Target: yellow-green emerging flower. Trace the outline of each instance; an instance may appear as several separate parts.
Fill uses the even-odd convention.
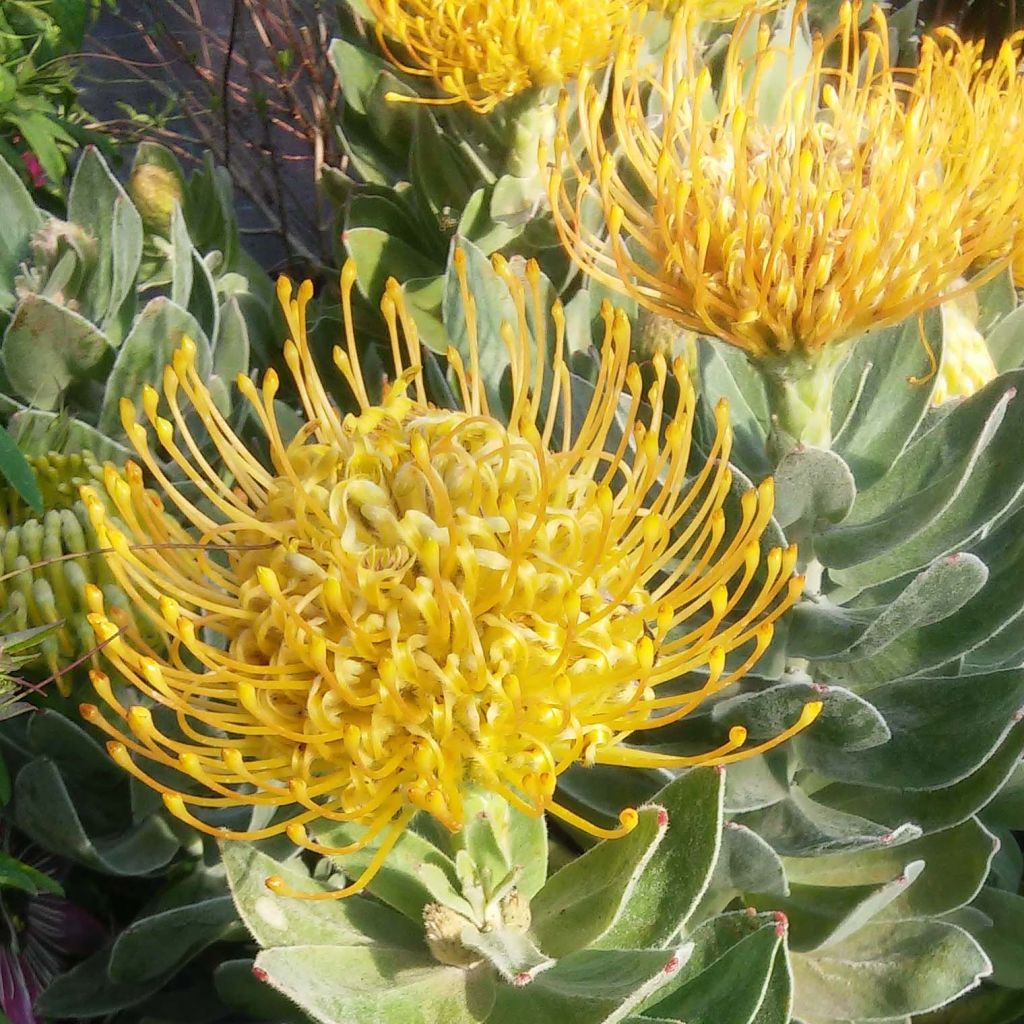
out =
[[[409,74],[432,78],[444,98],[419,102],[465,103],[480,113],[488,113],[500,102],[533,87],[559,86],[574,78],[583,69],[607,64],[638,0],[366,0],[375,18],[379,43],[397,67]],[[389,39],[401,44],[404,59],[393,53]]]
[[[933,405],[938,406],[951,399],[969,397],[996,377],[997,369],[985,340],[977,327],[979,312],[977,296],[970,291],[940,305],[943,336],[942,358],[932,399]]]
[[[673,756],[621,745],[626,738],[679,720],[748,671],[769,644],[774,622],[798,597],[794,549],[763,551],[759,541],[773,511],[772,481],[744,493],[728,530],[724,508],[731,484],[727,409],[721,403],[709,459],[689,476],[694,393],[682,365],[655,358],[652,387],[628,364],[629,332],[625,315],[605,304],[604,356],[590,409],[574,418],[561,309],[555,306],[554,372],[533,361],[528,319],[545,321],[537,266],[528,265],[526,286],[497,260],[513,296],[518,322],[502,329],[511,363],[511,410],[507,427],[488,410],[476,340],[476,313],[458,253],[469,336],[468,365],[453,349],[447,356],[463,407],[453,411],[428,404],[415,327],[392,280],[382,301],[396,372],[378,405],[371,404],[361,373],[350,308],[353,265],[341,275],[348,348],[333,355],[358,404],[358,413],[341,415],[326,394],[308,347],[304,312],[312,287],[279,288],[292,337],[284,353],[307,417],[302,430],[286,443],[274,414],[278,376],[268,370],[259,389],[244,375],[237,382],[267,436],[270,462],[259,461],[228,428],[197,372],[195,345],[185,342],[164,374],[163,397],[146,389],[141,405],[163,453],[190,485],[171,482],[131,401],[122,402],[123,424],[145,467],[190,528],[168,515],[134,463],[105,479],[123,531],[92,489],[83,492],[119,583],[165,638],[166,657],[114,626],[95,590],[93,625],[119,675],[178,720],[172,731],[101,673],[92,674],[96,691],[125,724],[116,727],[90,704],[82,712],[112,737],[115,761],[162,794],[171,813],[198,828],[230,839],[284,834],[308,849],[343,855],[381,836],[374,862],[341,896],[364,885],[416,810],[426,811],[452,830],[462,827],[465,786],[482,785],[534,816],[548,811],[598,836],[620,836],[637,822],[631,809],[611,832],[587,823],[554,800],[556,778],[573,763],[660,767],[731,763],[778,743],[814,719],[821,704],[808,704],[798,722],[767,743],[743,749],[747,732],[736,726],[723,746],[701,755]],[[195,810],[250,804],[294,808],[285,819],[253,832],[232,832],[203,822]],[[325,820],[364,824],[366,836],[348,849],[327,849],[308,836],[306,826]],[[188,426],[183,397],[196,409],[234,482],[229,485],[203,455]],[[146,759],[189,775],[205,792],[179,791],[141,767]],[[660,687],[688,672],[703,673],[703,683],[687,692]],[[679,412],[663,422],[668,387],[680,391]],[[650,402],[648,429],[639,418],[642,400]],[[630,409],[617,439],[623,401]]]
[[[577,160],[570,139],[568,98],[564,97],[549,192],[558,230],[573,258],[593,276],[658,313],[763,357],[795,351],[812,356],[830,343],[901,320],[940,301],[952,282],[987,253],[1004,250],[1012,229],[1024,162],[1003,161],[1000,181],[992,176],[994,141],[972,115],[963,82],[931,73],[934,47],[927,46],[921,69],[894,69],[888,49],[888,26],[881,10],[873,10],[867,31],[859,30],[860,5],[846,3],[833,36],[815,39],[803,68],[797,29],[785,46],[777,44],[755,15],[741,18],[731,40],[718,93],[693,50],[692,11],[676,16],[666,56],[658,68],[645,62],[642,37],[631,34],[622,45],[607,98],[587,73],[578,88],[583,155]],[[825,66],[825,51],[838,54],[839,68]],[[603,222],[607,235],[594,233],[594,222]]]

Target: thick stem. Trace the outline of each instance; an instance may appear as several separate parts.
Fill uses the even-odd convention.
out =
[[[846,354],[845,346],[832,345],[809,357],[797,354],[754,362],[764,378],[772,418],[778,429],[775,454],[778,459],[798,444],[825,449],[831,448],[832,399],[836,374]]]
[[[516,105],[508,121],[508,147],[505,172],[512,176],[529,180],[537,180],[543,193],[543,182],[538,157],[542,141],[550,149],[557,125],[557,107],[549,90],[531,90],[509,102]]]

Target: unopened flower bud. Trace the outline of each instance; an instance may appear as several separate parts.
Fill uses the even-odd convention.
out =
[[[482,959],[479,953],[464,946],[461,939],[462,930],[472,923],[452,909],[441,904],[431,903],[424,906],[423,915],[427,945],[435,959],[442,963],[458,967],[471,967]]]
[[[172,212],[175,203],[182,204],[184,191],[181,177],[172,170],[154,163],[141,163],[133,169],[129,182],[129,192],[142,217],[147,230],[164,236],[169,233]]]

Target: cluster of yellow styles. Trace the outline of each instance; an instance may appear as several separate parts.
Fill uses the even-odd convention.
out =
[[[122,423],[142,463],[104,471],[105,494],[82,492],[117,581],[146,621],[146,640],[90,591],[91,622],[117,678],[95,669],[91,679],[106,708],[83,704],[83,715],[107,733],[115,761],[158,792],[176,817],[223,839],[286,835],[299,846],[333,856],[375,847],[366,870],[332,898],[363,888],[417,811],[456,831],[463,825],[466,785],[482,786],[535,817],[547,812],[598,837],[622,836],[637,823],[629,808],[612,830],[584,821],[556,798],[556,780],[572,763],[671,768],[728,764],[779,744],[815,719],[822,705],[813,701],[781,735],[753,747],[739,726],[719,748],[693,755],[662,754],[636,741],[686,716],[753,668],[801,588],[794,549],[763,548],[773,504],[772,480],[744,492],[729,519],[731,433],[724,403],[715,410],[717,432],[706,459],[691,449],[695,394],[682,364],[655,356],[647,385],[631,361],[627,317],[605,303],[601,366],[589,409],[573,410],[562,307],[545,308],[535,263],[518,273],[496,257],[516,315],[502,330],[510,368],[510,411],[489,409],[478,344],[476,304],[456,251],[469,342],[446,355],[459,409],[431,405],[416,325],[394,280],[381,300],[394,373],[377,401],[361,368],[350,303],[356,270],[346,265],[341,280],[346,345],[333,353],[354,405],[342,413],[315,368],[304,321],[311,286],[279,288],[290,334],[283,353],[306,418],[295,437],[285,437],[275,412],[277,373],[237,383],[265,437],[266,456],[252,454],[219,413],[196,368],[196,347],[185,340],[164,373],[163,394],[146,388],[139,409],[125,399]],[[765,358],[809,353],[946,300],[979,265],[1023,267],[1021,163],[1007,137],[1021,122],[1020,39],[1010,40],[994,61],[949,32],[925,41],[917,68],[894,66],[884,16],[845,4],[837,28],[793,71],[799,36],[773,37],[760,7],[722,1],[651,5],[672,26],[664,55],[652,62],[643,30],[647,9],[629,0],[368,0],[382,47],[402,70],[434,81],[429,103],[465,103],[481,114],[530,89],[564,86],[548,179],[553,220],[570,255],[591,276],[654,313]],[[717,94],[699,56],[698,21],[738,15]],[[217,824],[217,813],[243,805],[267,809],[269,825],[233,831]],[[364,827],[346,848],[318,842],[317,829],[336,821]],[[209,444],[194,435],[189,409],[199,413]]]
[[[358,408],[343,416],[328,396],[313,364],[304,322],[311,286],[279,289],[292,337],[283,350],[307,419],[295,438],[284,440],[273,409],[279,378],[268,370],[259,389],[244,375],[237,382],[267,437],[268,461],[253,456],[223,420],[195,368],[195,346],[184,342],[164,374],[163,397],[147,389],[141,405],[159,449],[128,399],[122,405],[123,424],[143,464],[105,470],[110,505],[89,487],[82,493],[120,585],[163,641],[154,648],[106,615],[100,590],[92,589],[92,623],[116,672],[155,706],[129,702],[104,672],[93,671],[94,687],[122,725],[86,704],[83,714],[110,735],[113,759],[163,796],[171,813],[200,829],[227,838],[260,838],[282,833],[311,850],[342,855],[378,841],[372,864],[342,895],[365,884],[417,809],[455,830],[461,827],[466,783],[483,786],[532,816],[549,812],[599,837],[624,835],[638,820],[626,809],[618,829],[605,830],[582,819],[555,800],[556,778],[573,763],[668,767],[730,763],[778,744],[816,717],[821,704],[809,704],[792,727],[767,743],[746,747],[746,730],[736,726],[720,748],[696,756],[671,756],[622,745],[626,739],[679,720],[748,671],[769,644],[774,622],[800,594],[795,549],[761,549],[774,502],[771,480],[743,493],[734,522],[723,511],[732,487],[727,409],[717,409],[718,434],[700,470],[689,476],[695,395],[683,368],[656,358],[649,388],[629,360],[629,325],[623,313],[604,306],[604,356],[592,403],[581,418],[573,415],[561,309],[553,310],[554,339],[535,338],[525,324],[545,321],[537,265],[527,265],[524,283],[498,259],[518,315],[506,333],[513,399],[506,425],[489,410],[479,365],[474,300],[462,279],[470,345],[465,356],[451,349],[447,361],[461,392],[460,410],[437,409],[427,399],[417,332],[393,280],[382,302],[397,376],[373,404],[362,376],[351,314],[352,263],[341,274],[347,345],[333,354]],[[207,823],[201,810],[243,804],[292,810],[263,829],[234,833]],[[328,848],[309,836],[307,827],[335,820],[367,827],[353,847]],[[184,415],[182,396],[197,410],[233,486],[207,461]],[[181,771],[202,789],[177,788],[148,772],[140,760]],[[689,671],[705,673],[695,690],[660,689]],[[680,394],[676,413],[665,420],[664,399],[670,383]],[[144,485],[143,465],[175,511]],[[162,460],[175,464],[187,486],[169,479]],[[629,402],[625,422],[616,424],[623,393]],[[648,427],[640,419],[641,401],[651,403]],[[552,364],[535,356],[553,342]]]

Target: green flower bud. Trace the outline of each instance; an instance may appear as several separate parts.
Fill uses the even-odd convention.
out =
[[[172,212],[175,204],[183,203],[184,188],[181,176],[168,168],[155,163],[140,163],[133,169],[129,182],[129,192],[148,230],[154,233],[166,236],[169,232]]]

